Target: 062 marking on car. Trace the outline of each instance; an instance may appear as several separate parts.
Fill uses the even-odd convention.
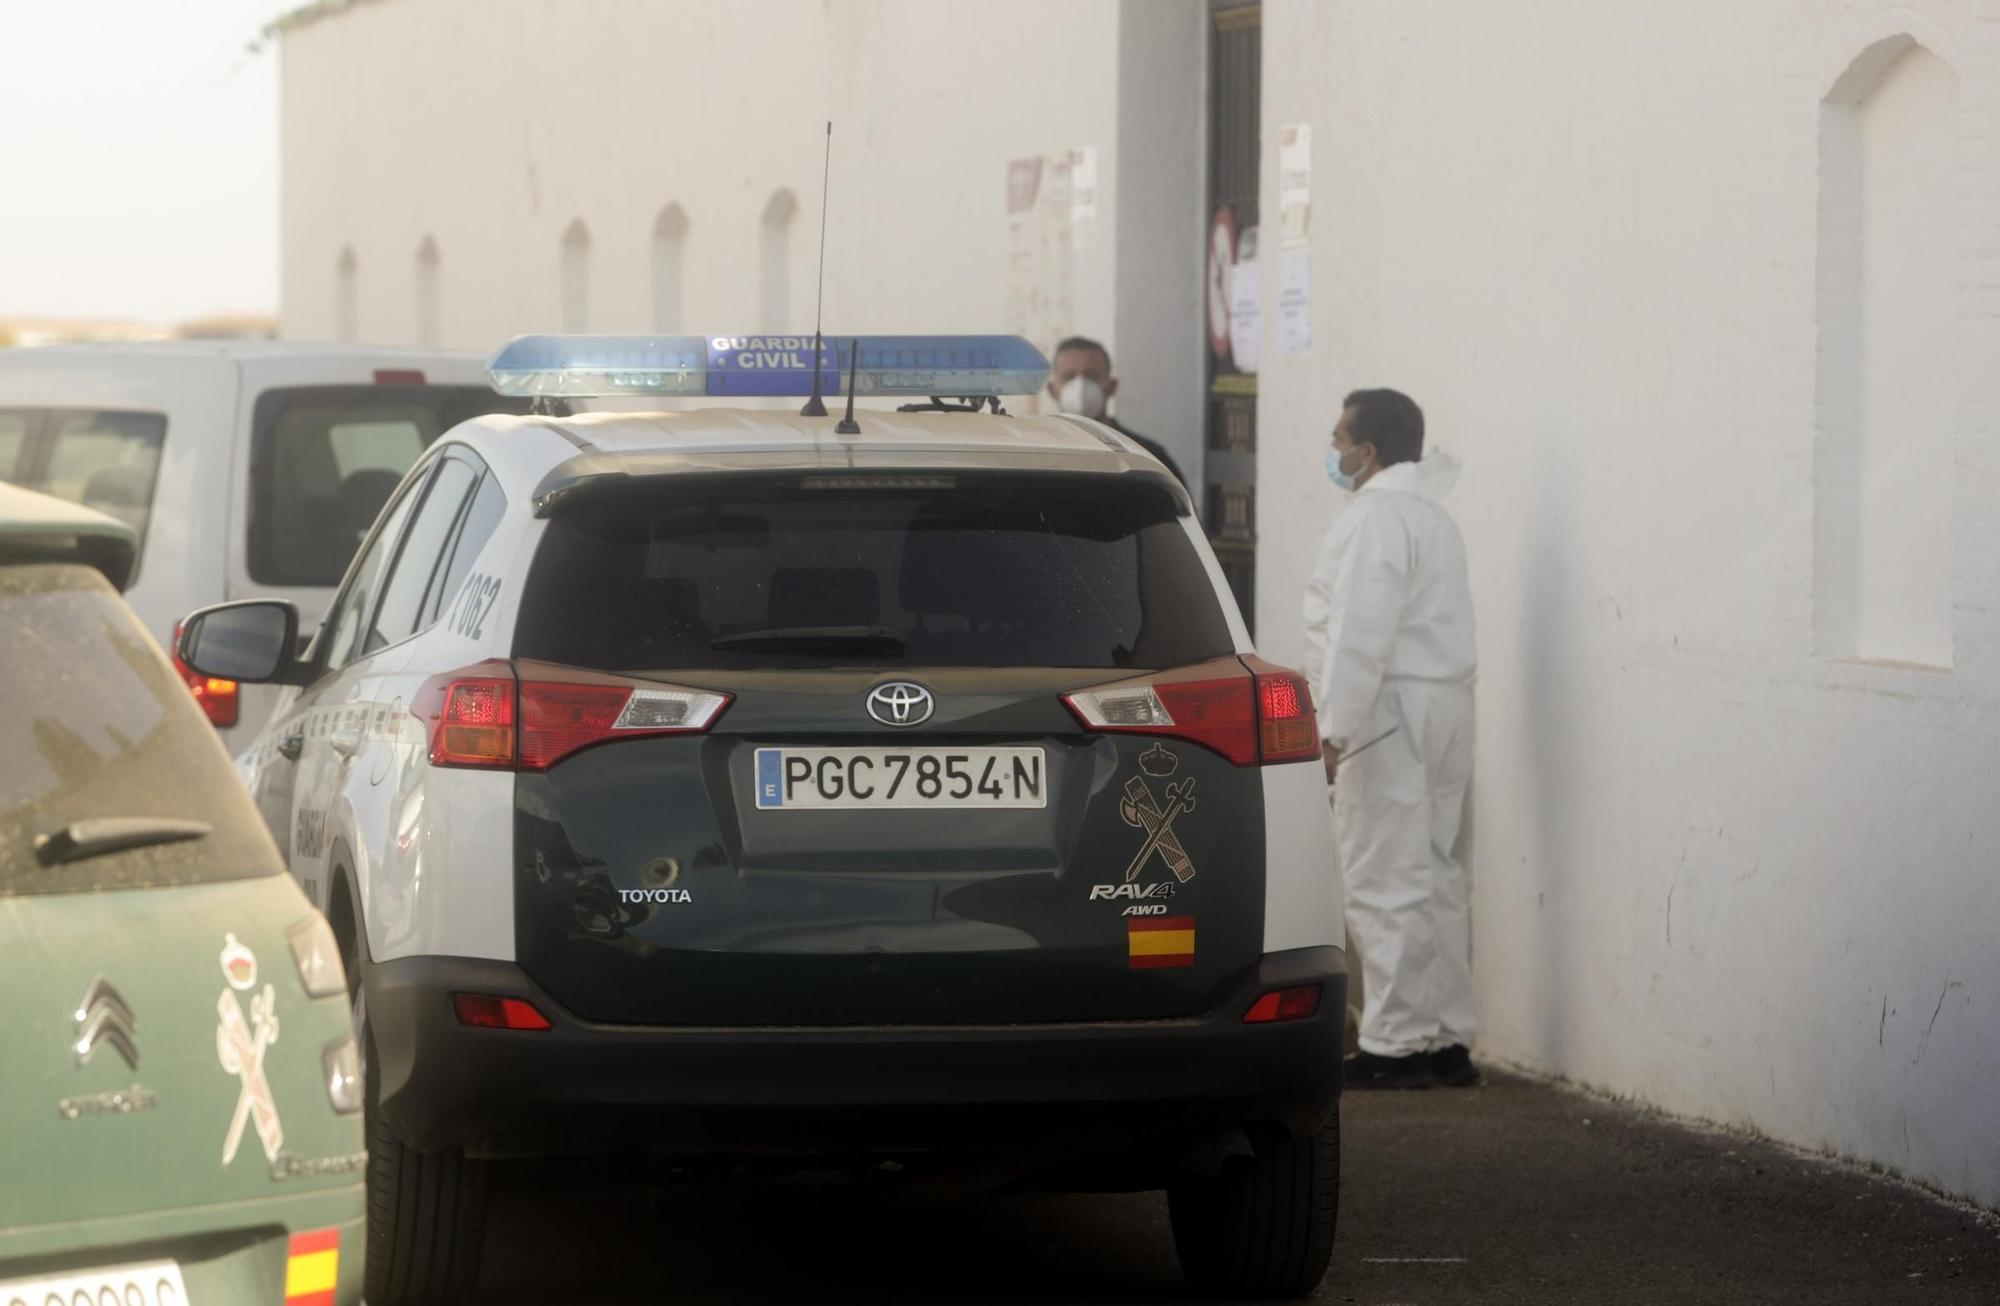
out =
[[[449,626],[453,632],[474,639],[483,638],[484,625],[504,584],[501,577],[474,573],[468,578],[455,601]]]

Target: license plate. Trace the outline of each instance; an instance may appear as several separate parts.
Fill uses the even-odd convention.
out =
[[[171,1259],[78,1272],[53,1277],[0,1282],[0,1306],[42,1306],[48,1302],[113,1302],[121,1306],[186,1306],[187,1298],[179,1267]]]
[[[1040,747],[906,748],[761,748],[756,750],[756,806],[761,809],[809,810],[918,809],[1039,809],[1047,807],[1045,752]]]

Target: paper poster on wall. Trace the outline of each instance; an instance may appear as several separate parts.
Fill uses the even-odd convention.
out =
[[[1230,273],[1230,323],[1229,332],[1232,357],[1238,370],[1247,373],[1257,371],[1261,322],[1261,293],[1257,263],[1258,230],[1253,227],[1240,233],[1236,259]]]
[[[1304,248],[1289,248],[1281,252],[1279,299],[1279,345],[1281,354],[1288,356],[1304,355],[1310,351],[1310,251]]]
[[[1288,247],[1304,245],[1309,240],[1309,217],[1311,174],[1311,136],[1309,123],[1288,124],[1282,128],[1279,158],[1279,203],[1281,242]]]
[[[1086,146],[1070,151],[1071,230],[1072,247],[1079,250],[1088,249],[1094,241],[1098,207],[1097,152],[1095,146]]]
[[[1053,155],[1017,159],[1008,162],[1006,194],[1007,249],[1005,313],[1006,328],[1029,339],[1046,351],[1072,328],[1072,151],[1065,150]]]

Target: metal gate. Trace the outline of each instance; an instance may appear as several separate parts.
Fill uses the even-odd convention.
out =
[[[1257,245],[1261,98],[1261,4],[1229,0],[1210,0],[1209,67],[1209,228],[1204,257],[1209,342],[1204,471],[1204,517],[1212,546],[1247,621],[1255,620],[1255,516],[1257,379],[1253,359],[1239,363],[1231,344],[1231,269],[1239,258],[1254,257]]]

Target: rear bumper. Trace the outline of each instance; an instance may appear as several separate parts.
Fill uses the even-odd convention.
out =
[[[190,1300],[197,1302],[281,1302],[285,1295],[291,1234],[339,1231],[332,1302],[337,1306],[360,1303],[365,1249],[365,1189],[359,1181],[292,1193],[277,1192],[257,1200],[186,1206],[146,1213],[21,1226],[0,1233],[0,1280],[37,1279],[160,1260],[176,1261]],[[0,1290],[0,1303],[14,1298]]]
[[[1276,1120],[1300,1135],[1318,1128],[1338,1106],[1346,982],[1341,950],[1321,947],[1269,954],[1229,1003],[1200,1018],[1165,1021],[935,1027],[660,1028],[597,1024],[569,1015],[514,963],[457,958],[412,958],[369,966],[365,979],[384,1118],[406,1141],[421,1148],[464,1147],[485,1155],[559,1154],[611,1150],[699,1153],[955,1152],[1027,1147],[1077,1153],[1114,1152],[1216,1137],[1251,1121]],[[456,1020],[450,994],[462,991],[526,998],[551,1020],[550,1031],[521,1032],[469,1028]],[[1324,986],[1317,1016],[1297,1021],[1246,1026],[1242,1014],[1266,990],[1316,982]]]

